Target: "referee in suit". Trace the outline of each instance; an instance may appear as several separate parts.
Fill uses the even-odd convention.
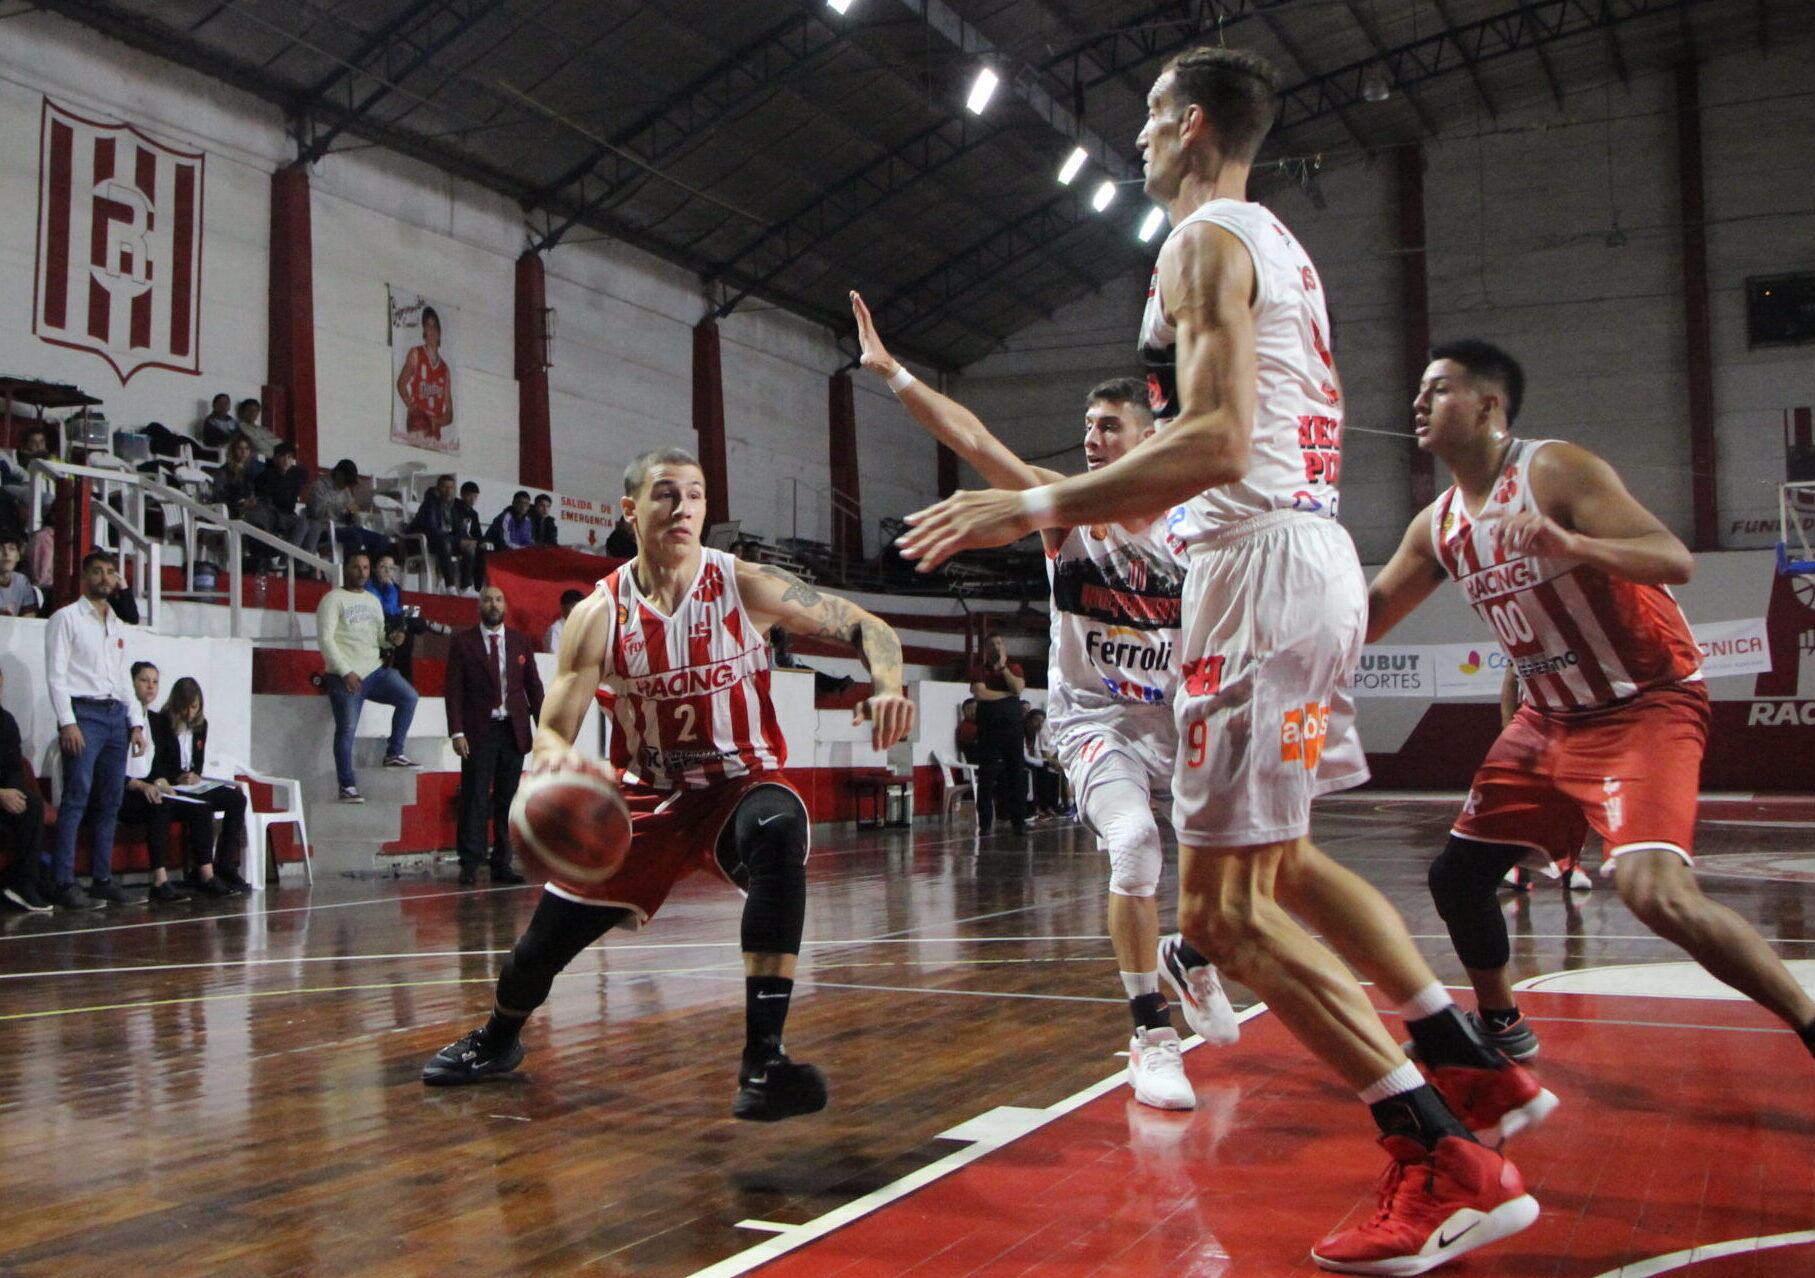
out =
[[[526,880],[511,867],[507,817],[520,780],[524,757],[531,745],[531,720],[540,717],[544,692],[535,662],[533,643],[527,635],[504,627],[507,603],[501,588],[486,586],[478,597],[479,626],[456,633],[451,646],[444,696],[453,747],[462,760],[457,839],[461,886],[475,885],[480,862],[487,859],[487,820],[491,821],[490,881],[494,885],[516,885]]]

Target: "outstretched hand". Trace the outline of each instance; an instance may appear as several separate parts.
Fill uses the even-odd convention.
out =
[[[903,366],[890,355],[880,337],[869,309],[859,293],[854,290],[849,294],[857,327],[861,350],[860,361],[865,368],[885,378],[892,376]]]
[[[961,550],[1005,545],[1036,529],[1035,519],[1026,512],[1021,493],[993,490],[958,492],[935,505],[906,516],[910,530],[896,541],[903,558],[916,560],[918,572],[929,572]]]
[[[872,747],[878,750],[886,750],[906,737],[912,729],[915,721],[916,709],[912,702],[903,694],[878,694],[858,703],[852,720],[853,726],[868,720],[872,725]]]

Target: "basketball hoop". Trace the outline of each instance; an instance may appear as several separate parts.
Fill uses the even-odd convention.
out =
[[[1811,548],[1809,533],[1811,525],[1815,525],[1815,480],[1781,483],[1779,490],[1780,535],[1776,543],[1777,569],[1780,574],[1813,579],[1807,582],[1796,582],[1798,598],[1815,606],[1815,549]]]

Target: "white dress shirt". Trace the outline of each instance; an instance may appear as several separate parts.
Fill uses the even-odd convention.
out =
[[[77,723],[71,699],[80,697],[109,698],[122,702],[132,727],[143,727],[147,719],[133,691],[126,645],[130,630],[104,601],[98,613],[93,602],[83,597],[53,613],[45,630],[46,678],[58,727]]]
[[[546,630],[543,637],[543,650],[550,653],[558,652],[561,637],[565,623],[565,618],[557,618]]]

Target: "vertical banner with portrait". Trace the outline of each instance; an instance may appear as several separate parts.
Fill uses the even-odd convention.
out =
[[[395,442],[454,456],[459,455],[456,372],[449,355],[451,339],[458,330],[458,309],[407,289],[388,285],[389,333],[393,367],[391,439]]]

